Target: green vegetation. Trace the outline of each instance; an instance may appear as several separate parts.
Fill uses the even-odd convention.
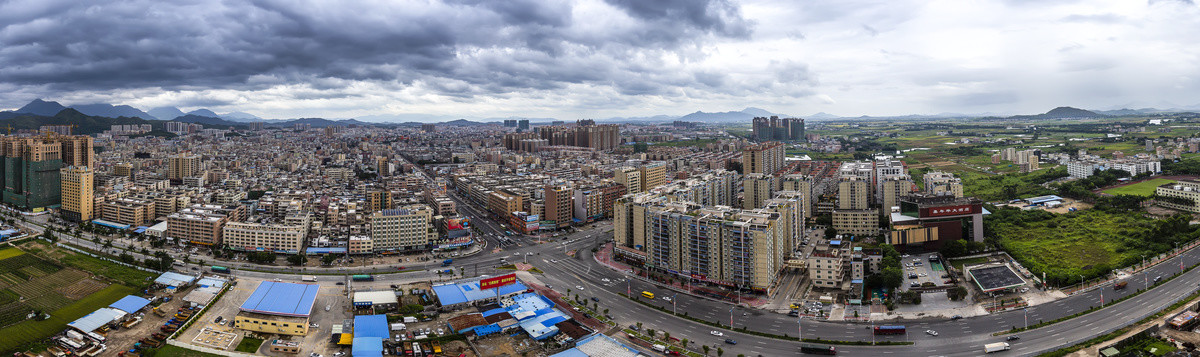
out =
[[[961,272],[964,266],[974,265],[984,263],[990,260],[986,257],[977,257],[979,258],[956,259],[950,261],[952,266],[957,270]]]
[[[1065,168],[1058,168],[1049,170],[1041,170],[1029,173],[1018,173],[998,175],[991,175],[973,172],[969,173],[957,173],[958,177],[962,179],[965,195],[973,196],[985,201],[1004,201],[1019,198],[1024,198],[1052,194],[1056,192],[1041,185],[1052,180],[1068,176]]]
[[[14,257],[24,254],[26,254],[22,251],[14,247],[11,247],[0,250],[0,260],[2,260]]]
[[[120,282],[127,285],[139,288],[143,288],[149,285],[150,281],[148,279],[156,276],[156,274],[108,261],[82,254],[69,254],[58,260],[63,264]]]
[[[1045,274],[1050,284],[1064,285],[1078,283],[1081,277],[1085,279],[1102,276],[1114,269],[1140,263],[1142,255],[1152,256],[1173,249],[1176,245],[1196,238],[1196,228],[1188,225],[1188,216],[1179,215],[1163,220],[1154,220],[1137,213],[1122,213],[1103,210],[1089,210],[1060,215],[1038,210],[1024,211],[1012,207],[998,208],[991,207],[992,214],[985,219],[985,233],[990,241],[997,244],[1037,276]]]
[[[135,288],[119,285],[111,285],[80,300],[71,303],[59,309],[50,312],[51,318],[41,321],[29,320],[10,326],[0,330],[0,351],[14,352],[22,350],[21,346],[39,341],[62,331],[66,324],[94,311],[99,307],[107,306],[125,296],[136,292]]]
[[[262,344],[263,344],[264,340],[250,337],[247,336],[242,339],[236,347],[235,350],[239,352],[253,353],[257,353]]]
[[[1152,179],[1125,186],[1108,189],[1103,191],[1104,193],[1112,195],[1125,195],[1150,196],[1154,194],[1157,187],[1162,185],[1177,182],[1173,180],[1158,178],[1160,179]]]

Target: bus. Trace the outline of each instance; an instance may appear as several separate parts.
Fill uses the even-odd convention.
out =
[[[655,295],[652,293],[647,291],[643,291],[642,294],[643,297],[650,299],[654,299]]]
[[[351,278],[354,281],[372,281],[374,280],[372,276],[370,275],[364,274],[360,274],[362,275],[352,275]]]
[[[905,326],[899,325],[886,325],[882,326],[876,326],[874,329],[874,335],[898,335],[905,334],[906,332]]]
[[[801,352],[804,353],[809,354],[832,355],[836,355],[836,349],[832,346],[821,345],[811,344],[801,344]]]
[[[211,266],[211,270],[214,272],[219,273],[228,273],[230,272],[229,268],[221,266]]]

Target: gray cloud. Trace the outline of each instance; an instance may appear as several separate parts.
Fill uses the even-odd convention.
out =
[[[421,83],[441,96],[467,97],[536,90],[560,89],[569,84],[616,85],[621,92],[641,94],[662,93],[665,85],[713,85],[715,77],[682,75],[665,83],[646,80],[648,74],[662,69],[637,65],[646,58],[660,58],[719,38],[748,39],[754,25],[742,15],[738,6],[727,0],[656,2],[612,0],[609,4],[636,22],[599,33],[577,29],[571,2],[527,0],[510,1],[448,0],[422,5],[399,2],[363,3],[359,2],[259,0],[244,2],[196,0],[178,2],[134,1],[55,2],[44,0],[16,0],[0,5],[0,83],[21,86],[43,86],[45,92],[114,90],[144,88],[168,90],[259,90],[279,85],[310,83],[317,89],[331,89],[361,81],[389,82],[409,86]],[[307,95],[337,95],[319,90]]]

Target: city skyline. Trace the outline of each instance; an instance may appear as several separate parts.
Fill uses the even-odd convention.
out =
[[[1191,64],[1198,54],[1188,48],[1197,26],[1193,20],[1200,8],[1188,1],[1110,2],[1103,3],[991,1],[970,4],[890,2],[886,4],[760,1],[653,2],[607,1],[530,1],[495,3],[277,3],[231,4],[203,1],[185,4],[96,2],[87,4],[17,1],[0,4],[0,88],[9,93],[0,108],[15,109],[37,97],[69,105],[97,103],[124,104],[147,110],[158,106],[245,112],[271,119],[312,117],[353,118],[369,121],[431,121],[515,117],[570,119],[649,116],[732,111],[751,106],[802,118],[821,112],[848,117],[951,113],[1005,115],[1039,113],[1060,105],[1099,110],[1124,108],[1196,108],[1197,71]]]

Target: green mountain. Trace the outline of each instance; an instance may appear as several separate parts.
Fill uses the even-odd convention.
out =
[[[90,135],[100,133],[111,128],[112,125],[146,124],[151,124],[154,129],[164,129],[163,121],[155,121],[138,118],[123,117],[113,118],[86,115],[72,108],[66,108],[51,116],[47,116],[31,114],[23,114],[7,119],[0,119],[0,128],[25,129],[36,130],[45,125],[76,125],[72,133],[84,135]]]

